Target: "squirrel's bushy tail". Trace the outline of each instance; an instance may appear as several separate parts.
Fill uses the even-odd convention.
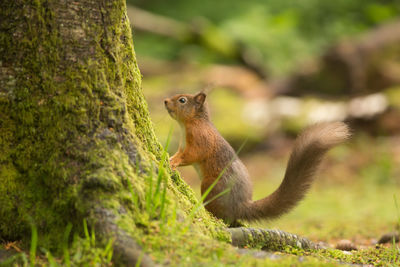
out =
[[[241,219],[250,220],[267,219],[277,217],[285,213],[295,206],[305,195],[312,183],[316,172],[325,153],[332,147],[348,139],[351,134],[346,124],[341,122],[335,122],[331,123],[320,123],[312,126],[305,130],[297,139],[292,153],[290,157],[284,178],[279,188],[270,195],[260,200],[249,203],[241,213],[245,216]]]

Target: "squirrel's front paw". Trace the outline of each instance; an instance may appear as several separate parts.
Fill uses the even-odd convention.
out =
[[[172,157],[168,160],[170,160],[171,169],[175,171],[178,166],[179,166],[179,162],[178,158],[174,157]]]

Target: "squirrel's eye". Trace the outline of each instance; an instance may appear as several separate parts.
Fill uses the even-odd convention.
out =
[[[182,97],[181,98],[180,97],[178,101],[183,104],[186,103],[186,98]]]

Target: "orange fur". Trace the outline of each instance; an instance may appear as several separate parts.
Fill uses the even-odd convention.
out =
[[[195,95],[181,94],[165,99],[164,103],[172,118],[178,121],[185,133],[184,140],[176,154],[171,157],[170,162],[173,169],[178,166],[193,165],[197,166],[202,180],[201,187],[202,195],[220,175],[219,180],[207,196],[206,201],[212,199],[228,188],[229,191],[210,202],[205,208],[213,214],[230,224],[236,224],[237,220],[241,219],[250,221],[277,217],[287,212],[301,200],[311,185],[318,167],[326,151],[350,137],[349,128],[342,122],[325,123],[317,124],[308,128],[297,138],[294,149],[291,155],[283,181],[276,191],[270,195],[258,201],[252,201],[252,187],[247,170],[227,141],[222,137],[211,122],[209,116],[208,108],[205,101],[206,95],[202,92]]]

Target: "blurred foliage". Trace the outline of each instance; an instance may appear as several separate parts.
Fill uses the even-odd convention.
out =
[[[170,1],[156,0],[128,0],[128,3],[155,13],[194,25],[200,18],[208,20],[220,30],[240,43],[252,48],[252,52],[257,56],[261,57],[265,68],[273,75],[283,75],[292,70],[298,62],[304,61],[320,53],[335,41],[346,36],[353,36],[381,23],[394,19],[400,12],[400,2],[396,0],[377,1],[373,0],[345,0],[329,1],[307,0],[296,1],[272,0],[268,1],[258,0],[241,1],[237,0],[222,0],[218,1],[206,0],[201,1],[179,0]],[[228,60],[198,45],[184,45],[178,41],[146,33],[137,32],[135,37],[141,40],[136,42],[136,50],[138,54],[157,58],[173,60],[181,59],[194,61],[202,63],[219,62],[227,63]]]

